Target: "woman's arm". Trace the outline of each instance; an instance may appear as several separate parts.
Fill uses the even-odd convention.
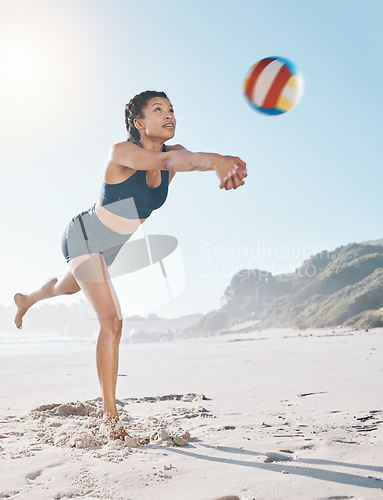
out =
[[[246,163],[237,157],[229,156],[224,156],[214,153],[194,153],[189,151],[184,148],[171,150],[166,152],[160,152],[144,149],[128,141],[113,145],[110,151],[109,161],[121,166],[129,167],[138,170],[165,170],[177,172],[185,172],[198,170],[203,171],[215,170],[221,182],[220,187],[226,186],[224,180],[227,174],[237,165],[241,166],[242,171],[246,172]],[[245,173],[244,177],[248,174]]]
[[[176,145],[166,145],[166,151],[181,150],[187,150],[183,146],[179,144],[174,144]],[[175,171],[171,171],[170,173],[169,171],[169,186],[170,184],[170,183],[176,174],[176,172]]]
[[[165,152],[160,152],[144,149],[133,143],[128,141],[116,144],[110,149],[109,161],[121,166],[128,167],[138,170],[162,170],[177,171],[181,172],[197,170],[214,170],[212,161],[214,156],[220,156],[213,153],[192,153],[184,148],[180,149],[175,149]]]
[[[244,184],[243,178],[247,176],[247,172],[245,164],[243,165],[236,164],[232,170],[228,172],[223,180],[223,186],[221,181],[221,188],[227,189],[225,190],[231,189],[235,189],[240,186]],[[166,151],[179,150],[183,150],[187,151],[188,150],[181,145],[178,144],[174,145],[166,145]],[[170,171],[169,184],[171,180],[172,180],[176,173],[176,171]]]

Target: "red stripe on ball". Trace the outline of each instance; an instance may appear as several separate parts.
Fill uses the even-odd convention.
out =
[[[246,88],[246,94],[249,99],[252,100],[252,95],[254,87],[257,81],[259,76],[266,66],[276,59],[274,58],[268,58],[261,60],[254,70],[251,74],[247,83]]]
[[[279,96],[287,82],[291,76],[290,72],[286,65],[283,65],[280,70],[277,74],[262,104],[262,107],[267,108],[272,108],[276,107]]]

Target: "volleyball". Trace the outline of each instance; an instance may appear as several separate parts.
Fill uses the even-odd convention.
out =
[[[251,67],[246,76],[243,83],[243,90],[245,98],[253,108],[262,113],[269,115],[278,115],[289,111],[297,105],[301,98],[303,93],[304,84],[302,75],[298,71],[297,67],[290,60],[280,57],[268,57],[258,61]]]

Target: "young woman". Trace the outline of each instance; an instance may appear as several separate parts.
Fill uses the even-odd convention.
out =
[[[60,295],[76,293],[81,289],[97,315],[100,328],[97,344],[96,360],[104,407],[103,414],[104,423],[109,426],[110,439],[123,438],[128,435],[124,428],[118,424],[119,417],[116,406],[115,397],[118,370],[119,348],[123,320],[120,306],[108,270],[122,246],[148,217],[165,202],[168,192],[168,187],[176,172],[215,170],[220,180],[220,189],[235,189],[244,183],[243,178],[247,176],[246,165],[240,158],[212,153],[192,153],[180,145],[164,146],[165,142],[174,137],[176,124],[173,106],[164,92],[145,91],[132,98],[125,108],[125,120],[128,133],[128,140],[112,146],[106,166],[99,200],[89,209],[73,217],[65,229],[62,239],[62,250],[68,266],[63,276],[51,278],[37,290],[28,294],[16,293],[14,299],[18,309],[15,318],[17,328],[22,329],[22,317],[32,305],[41,300]]]

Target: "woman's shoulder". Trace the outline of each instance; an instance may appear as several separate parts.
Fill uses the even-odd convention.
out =
[[[108,184],[117,184],[125,180],[131,176],[136,172],[136,169],[132,168],[126,164],[121,164],[119,159],[125,160],[132,149],[137,148],[142,149],[133,143],[125,140],[124,142],[116,143],[111,146],[109,155],[104,170],[104,182]]]

